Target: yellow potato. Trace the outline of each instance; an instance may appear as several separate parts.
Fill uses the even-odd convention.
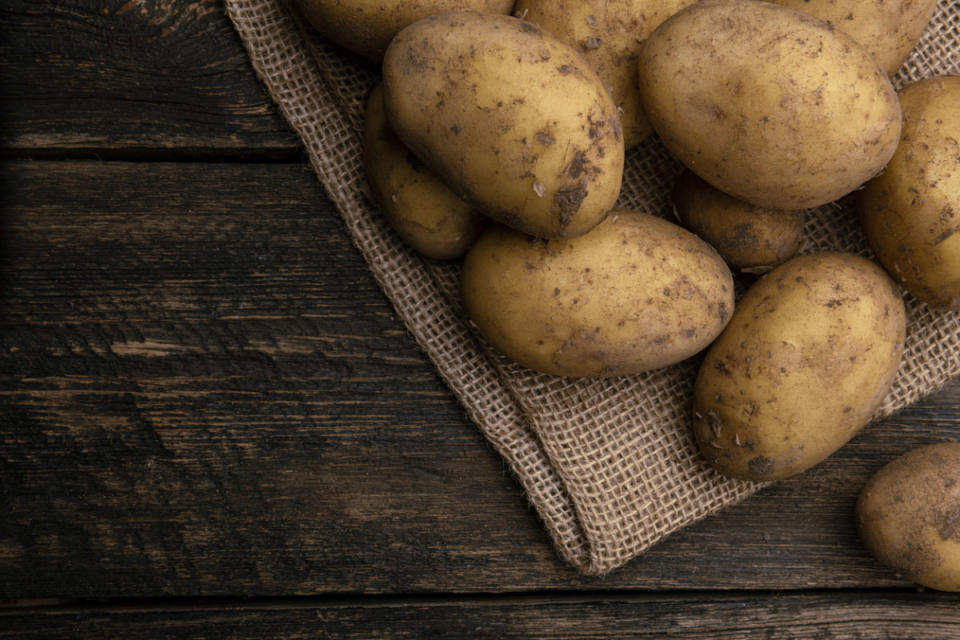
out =
[[[828,203],[850,192],[881,171],[894,152],[900,132],[900,107],[892,84],[868,51],[847,35],[810,16],[788,8],[754,0],[706,0],[682,10],[661,24],[645,42],[638,61],[640,95],[648,116],[666,146],[689,168],[723,192],[759,206],[786,209],[803,209]]]
[[[862,489],[856,506],[857,526],[862,542],[876,558],[906,578],[926,587],[947,591],[960,591],[960,442],[947,441],[920,447],[894,460],[877,472]]]
[[[416,21],[437,13],[460,10],[472,10],[504,14],[509,14],[514,0],[295,0],[305,18],[313,27],[336,43],[379,63],[391,39],[403,28]]]
[[[903,134],[897,151],[883,173],[868,183],[858,194],[857,203],[864,232],[880,263],[914,296],[933,306],[960,311],[960,76],[948,76],[920,81],[901,90],[900,97],[904,115]]]
[[[922,35],[933,14],[938,0],[769,0],[777,4],[805,12],[827,22],[850,35],[868,49],[884,70],[891,76],[900,68]]]
[[[542,237],[568,237],[583,234],[602,220],[618,198],[622,179],[624,152],[622,133],[613,100],[577,51],[531,24],[509,16],[468,12],[434,15],[403,30],[391,44],[384,58],[385,103],[391,126],[404,143],[449,186],[488,215],[520,231]]]
[[[637,55],[643,41],[664,19],[697,0],[517,0],[514,11],[515,15],[540,26],[549,33],[578,48],[612,94],[621,114],[626,148],[630,148],[640,142],[652,133],[652,128],[640,106],[637,85]]]
[[[724,475],[751,480],[772,480],[790,477],[818,463],[844,444],[870,419],[890,389],[900,361],[905,335],[905,307],[895,284],[877,264],[853,254],[825,253],[795,257],[766,274],[744,294],[727,328],[710,348],[695,381],[693,430],[703,455]]]
[[[603,377],[640,372],[666,366],[684,360],[705,348],[721,331],[729,319],[734,305],[732,276],[724,263],[711,247],[691,233],[674,224],[654,216],[616,209],[606,220],[586,234],[575,238],[541,241],[499,225],[488,228],[468,252],[462,272],[462,293],[466,313],[480,333],[506,356],[530,368],[557,375],[581,377]]]
[[[486,218],[454,193],[411,154],[390,129],[384,110],[382,85],[377,85],[370,94],[365,113],[363,145],[365,172],[374,198],[387,220],[405,242],[425,256],[436,259],[450,259],[462,256],[483,228]]]
[[[684,225],[712,245],[730,266],[751,273],[763,273],[794,256],[799,249],[802,238],[804,222],[802,212],[757,207],[719,191],[689,171],[683,171],[671,193],[677,216]]]

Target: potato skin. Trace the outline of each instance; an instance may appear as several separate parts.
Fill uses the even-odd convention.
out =
[[[675,14],[656,29],[641,50],[638,64],[640,93],[646,113],[665,144],[685,165],[720,190],[758,206],[786,209],[802,209],[823,205],[851,192],[882,170],[894,152],[900,132],[900,107],[892,84],[869,53],[851,37],[804,13],[757,0],[704,0]]]
[[[597,224],[614,205],[621,186],[624,155],[622,133],[613,100],[579,53],[535,26],[510,16],[462,12],[431,16],[403,30],[391,44],[384,58],[385,103],[391,126],[405,144],[461,196],[478,206],[484,213],[520,231],[540,237],[570,237],[584,233]]]
[[[888,75],[894,75],[904,62],[921,37],[932,16],[938,0],[770,0],[774,3],[804,12],[823,20],[851,36],[865,47],[871,53]]]
[[[742,297],[726,331],[710,347],[694,385],[693,432],[704,456],[725,476],[762,481],[786,478],[813,466],[842,446],[867,422],[888,392],[896,374],[905,338],[905,309],[895,283],[875,263],[853,254],[822,253],[795,257],[762,277]]]
[[[647,214],[618,209],[589,233],[570,239],[538,240],[499,225],[487,228],[466,256],[461,282],[465,313],[482,335],[511,360],[542,372],[573,377],[603,377],[642,372],[676,363],[704,349],[724,328],[734,307],[732,274],[714,250],[695,235],[670,222]]]
[[[697,0],[517,0],[514,11],[515,15],[540,26],[547,32],[576,47],[600,77],[605,87],[611,88],[615,103],[620,110],[626,148],[632,148],[652,133],[652,128],[640,105],[637,83],[637,55],[644,39],[667,18]]]
[[[904,114],[903,132],[898,149],[883,173],[871,181],[858,193],[857,202],[862,228],[879,261],[896,280],[913,295],[932,306],[960,311],[960,76],[947,76],[920,81],[904,88],[899,92]]]
[[[946,441],[915,449],[892,461],[875,474],[862,489],[856,507],[857,528],[862,542],[877,559],[903,576],[923,586],[944,591],[960,591],[960,442]]]
[[[430,258],[443,260],[461,257],[480,233],[488,219],[455,194],[410,153],[389,127],[384,109],[382,85],[378,85],[370,92],[365,112],[363,139],[364,167],[373,197],[388,221],[406,243],[420,253]]]
[[[390,41],[400,30],[418,20],[434,14],[459,10],[471,10],[504,14],[510,13],[514,0],[298,0],[294,0],[310,24],[324,35],[342,46],[375,62],[380,62]]]
[[[753,273],[763,273],[793,257],[799,249],[802,238],[804,222],[802,212],[758,207],[721,192],[688,170],[681,174],[671,194],[676,213],[683,225],[711,244],[731,267]]]

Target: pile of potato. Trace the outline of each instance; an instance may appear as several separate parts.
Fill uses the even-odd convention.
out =
[[[554,375],[599,377],[639,373],[703,355],[694,390],[692,430],[705,457],[726,476],[754,480],[784,479],[815,465],[849,440],[870,419],[891,388],[903,351],[906,327],[901,287],[931,306],[960,312],[960,77],[935,77],[896,92],[888,77],[903,63],[930,19],[936,0],[776,0],[567,0],[370,2],[365,0],[299,0],[305,15],[332,39],[382,64],[383,82],[369,97],[363,148],[370,187],[380,208],[403,239],[430,259],[462,258],[462,298],[468,318],[487,341],[519,364]],[[654,131],[686,168],[672,194],[680,224],[617,207],[626,151]],[[856,192],[864,232],[880,264],[856,255],[828,252],[799,256],[804,211]],[[918,503],[942,534],[925,547],[924,571],[892,562],[916,581],[933,571],[935,588],[960,590],[960,493],[955,489]],[[863,535],[879,558],[903,558],[913,539],[886,534],[904,524],[879,512],[892,491],[909,482],[875,480],[859,511]],[[937,474],[960,487],[960,444],[938,449]],[[735,303],[732,270],[764,275]],[[921,458],[886,475],[924,468]]]

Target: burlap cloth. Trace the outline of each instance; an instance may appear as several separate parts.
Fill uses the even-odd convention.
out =
[[[458,265],[424,260],[403,245],[365,195],[367,191],[361,163],[361,124],[365,97],[380,71],[373,65],[333,45],[313,32],[286,0],[225,0],[227,10],[263,83],[302,140],[314,168],[343,217],[354,240],[403,321],[485,436],[508,462],[543,521],[561,557],[586,574],[603,573],[620,566],[672,532],[754,493],[759,485],[721,478],[704,463],[690,434],[690,395],[697,359],[643,375],[602,380],[575,380],[539,374],[510,363],[479,341],[462,318],[457,293]],[[934,311],[907,295],[908,322],[907,343],[898,378],[877,417],[884,416],[941,387],[960,370],[960,314]],[[654,137],[628,155],[621,206],[670,217],[668,190],[681,167]],[[936,15],[910,59],[894,79],[897,86],[928,76],[960,73],[960,1],[940,0]],[[831,249],[868,254],[849,200],[809,212],[803,252]]]

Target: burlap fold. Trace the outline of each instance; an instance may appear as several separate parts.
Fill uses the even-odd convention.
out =
[[[672,532],[753,493],[758,485],[721,478],[704,463],[689,432],[690,393],[697,364],[690,361],[648,374],[603,380],[574,380],[539,374],[508,362],[473,335],[462,318],[457,293],[458,264],[425,261],[403,245],[368,199],[361,161],[361,124],[365,96],[379,75],[374,66],[324,40],[308,27],[286,0],[224,0],[257,73],[282,112],[302,140],[312,164],[374,274],[408,328],[485,436],[508,462],[548,530],[561,557],[587,574],[602,573],[620,566]],[[934,311],[907,295],[908,333],[904,359],[895,385],[876,417],[887,415],[937,389],[960,371],[960,314]],[[668,191],[681,167],[654,137],[629,154],[619,205],[662,216],[670,216]],[[934,19],[913,54],[894,80],[897,85],[935,75],[960,74],[960,2],[941,0]],[[808,213],[803,251],[842,250],[869,255],[848,200]]]

